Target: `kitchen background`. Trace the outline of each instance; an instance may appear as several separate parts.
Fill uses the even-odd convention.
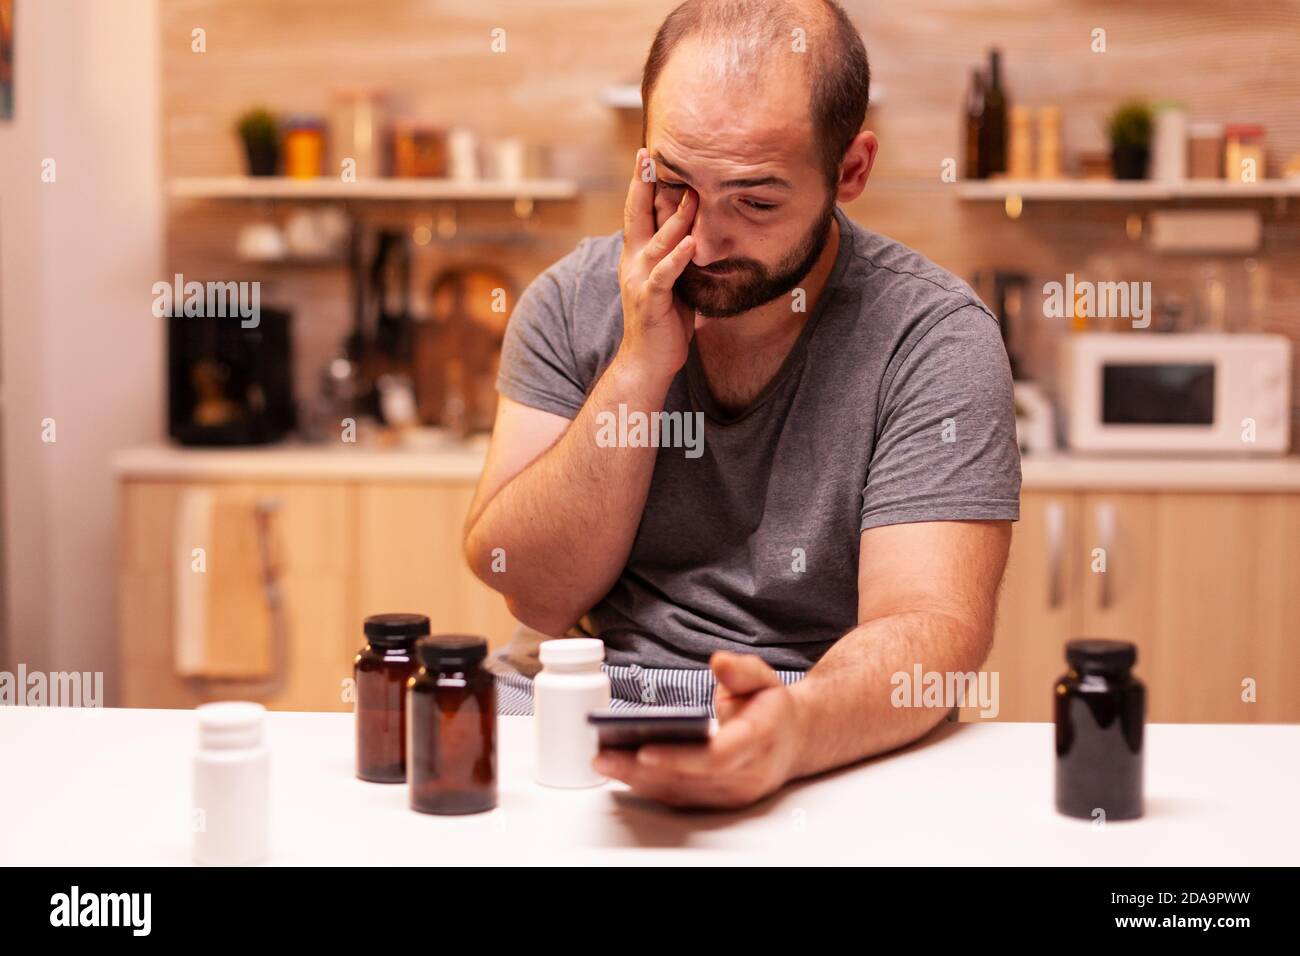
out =
[[[423,610],[440,630],[476,629],[500,645],[513,627],[498,600],[460,565],[459,530],[481,459],[495,345],[519,290],[584,237],[619,229],[629,161],[640,142],[639,71],[651,37],[673,2],[434,3],[429,0],[130,0],[115,4],[17,2],[14,119],[0,123],[0,280],[3,290],[6,669],[105,671],[113,704],[178,707],[237,689],[281,708],[339,708],[365,613]],[[1045,318],[1040,301],[1046,281],[1150,281],[1158,330],[1300,335],[1300,2],[846,2],[872,60],[873,100],[866,122],[882,146],[867,192],[845,212],[968,279],[1004,316],[1021,372],[1063,404],[1055,354],[1063,338],[1127,325],[1084,317]],[[1085,634],[1135,640],[1157,720],[1300,720],[1293,685],[1300,676],[1300,464],[1289,455],[1244,461],[1239,454],[1169,456],[1156,438],[1147,457],[1112,458],[1038,449],[1026,455],[1025,495],[991,668],[1002,671],[1003,719],[1044,719],[1064,639]],[[269,320],[257,356],[283,366],[283,382],[245,356],[242,375],[265,375],[268,435],[291,381],[298,429],[285,443],[221,451],[167,443],[169,424],[219,421],[223,402],[199,341],[177,342],[149,312],[155,281],[258,281]],[[1226,183],[1223,168],[1187,183],[1076,181],[1109,176],[1109,118],[1129,102],[1181,104],[1155,123],[1158,136],[1180,128],[1222,158],[1229,134],[1262,161],[1255,184]],[[990,49],[1000,51],[1000,87],[1028,137],[1006,145],[1007,163],[1034,175],[1057,138],[1060,179],[971,180],[966,139],[974,69],[987,69]],[[256,147],[260,108],[273,115],[279,176],[253,178],[237,122]],[[339,156],[372,157],[375,171],[438,174],[338,180]],[[1290,393],[1279,402],[1297,451],[1300,377],[1287,356]],[[1168,211],[1229,214],[1229,218],[1155,228]],[[359,421],[356,447],[337,440],[341,408]],[[59,160],[59,181],[43,184],[35,171],[48,156]],[[1152,244],[1171,232],[1193,251],[1161,251]],[[47,417],[58,423],[58,442],[34,441]],[[284,309],[288,333],[277,346],[274,309]],[[1064,437],[1060,420],[1047,424],[1051,444]],[[211,563],[195,574],[194,547]]]

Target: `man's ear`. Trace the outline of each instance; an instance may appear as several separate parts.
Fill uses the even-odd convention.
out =
[[[866,129],[857,134],[846,151],[840,167],[840,179],[836,193],[836,200],[844,204],[856,199],[864,191],[880,146],[874,133]]]

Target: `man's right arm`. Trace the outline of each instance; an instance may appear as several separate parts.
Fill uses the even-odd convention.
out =
[[[649,489],[657,449],[650,447],[601,447],[596,441],[601,411],[618,414],[618,405],[647,412],[661,410],[668,383],[642,374],[633,364],[616,359],[601,377],[578,415],[572,420],[500,398],[490,453],[466,523],[465,554],[476,575],[504,595],[511,613],[523,623],[545,634],[562,634],[612,587],[627,561]]]
[[[657,452],[655,447],[605,447],[597,443],[603,413],[661,412],[670,382],[684,362],[694,328],[694,314],[673,297],[673,285],[695,251],[690,230],[697,200],[689,191],[676,212],[655,231],[654,178],[643,175],[644,151],[639,151],[625,209],[623,256],[618,267],[624,324],[621,346],[573,420],[501,397],[486,465],[467,519],[464,536],[465,557],[475,574],[505,597],[511,613],[521,622],[545,634],[562,634],[611,589],[625,566],[646,501]]]

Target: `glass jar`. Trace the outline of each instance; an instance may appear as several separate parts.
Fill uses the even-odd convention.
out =
[[[1150,169],[1150,179],[1167,182],[1180,182],[1187,178],[1189,152],[1187,114],[1183,104],[1171,101],[1160,101],[1154,105],[1154,128]]]
[[[313,179],[321,176],[324,151],[324,124],[314,117],[294,116],[287,121],[284,139],[284,174],[293,178]]]
[[[344,162],[350,162],[352,171],[359,180],[381,176],[380,162],[382,118],[382,102],[375,92],[367,90],[344,90],[334,94],[329,127],[329,143],[331,155],[332,175],[341,175],[345,170]]]
[[[417,669],[414,653],[415,641],[431,632],[429,619],[421,614],[391,613],[366,617],[363,627],[367,643],[354,659],[354,676],[356,691],[357,777],[371,782],[400,783],[406,780],[405,692],[408,681]]]
[[[1188,124],[1188,176],[1193,179],[1223,179],[1223,162],[1224,158],[1223,137],[1224,126],[1220,123],[1201,122]]]
[[[1251,184],[1265,179],[1264,130],[1262,126],[1250,124],[1229,125],[1225,131],[1225,179],[1234,184]]]
[[[1077,640],[1067,643],[1066,654],[1069,670],[1055,684],[1055,799],[1057,811],[1068,816],[1095,820],[1100,810],[1104,821],[1133,819],[1143,815],[1143,758],[1146,693],[1144,684],[1130,673],[1136,659],[1136,647],[1131,643],[1108,640]]]
[[[410,807],[421,812],[446,815],[474,813],[494,809],[497,799],[496,693],[494,676],[481,665],[487,653],[487,640],[472,635],[442,635],[420,639],[415,646],[420,668],[408,683],[407,700]]]

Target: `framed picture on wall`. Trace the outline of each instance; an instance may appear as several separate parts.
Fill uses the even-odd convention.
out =
[[[0,119],[8,120],[13,117],[14,41],[13,17],[14,13],[14,0],[0,0]]]

